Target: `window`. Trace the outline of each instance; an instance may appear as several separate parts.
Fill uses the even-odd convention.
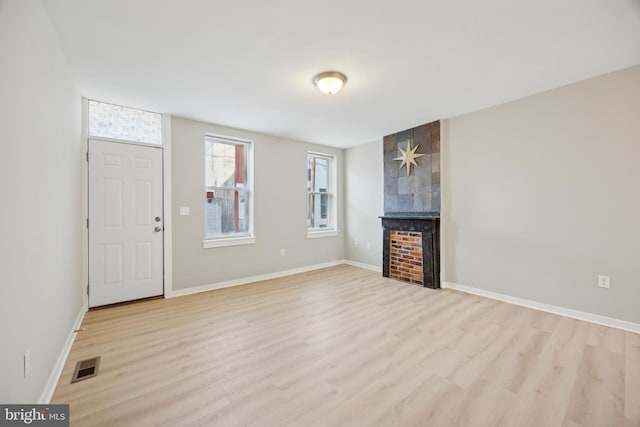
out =
[[[157,145],[162,145],[162,116],[161,114],[90,100],[89,99],[88,104],[89,126],[88,132],[90,137],[106,138],[145,143]]]
[[[337,235],[336,226],[336,219],[335,184],[336,179],[335,170],[335,157],[328,155],[313,153],[309,153],[307,161],[307,171],[308,213],[307,222],[309,237],[333,236]]]
[[[205,219],[205,236],[204,247],[214,247],[254,243],[252,219],[252,142],[214,136],[205,136],[205,189],[204,193]]]

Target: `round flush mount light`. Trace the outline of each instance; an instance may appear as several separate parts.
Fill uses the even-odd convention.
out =
[[[344,74],[336,71],[328,71],[317,74],[313,79],[313,82],[321,92],[331,95],[336,93],[341,90],[341,89],[346,82],[347,78]]]

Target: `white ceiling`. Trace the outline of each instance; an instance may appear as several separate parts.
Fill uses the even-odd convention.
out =
[[[83,95],[91,98],[324,145],[348,147],[380,139],[385,135],[443,118],[459,115],[640,63],[640,0],[415,0],[313,0],[42,0],[57,30],[63,48]],[[311,83],[314,73],[336,69],[350,78],[342,92],[333,96],[321,94]]]

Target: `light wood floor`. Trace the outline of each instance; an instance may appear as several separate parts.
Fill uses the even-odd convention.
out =
[[[89,312],[76,339],[52,401],[71,404],[71,425],[76,426],[390,426],[571,426],[640,426],[640,335],[562,317],[470,295],[444,290],[435,291],[382,278],[380,274],[348,266],[340,266],[303,274],[174,299],[150,301]],[[99,376],[82,382],[69,384],[77,360],[102,355]]]

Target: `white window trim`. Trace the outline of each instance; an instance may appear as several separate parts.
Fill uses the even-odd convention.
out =
[[[326,153],[311,151],[307,151],[307,162],[309,155],[328,158],[330,159],[329,188],[327,192],[331,200],[330,221],[329,227],[325,228],[307,228],[307,238],[310,239],[330,237],[334,237],[338,236],[338,208],[337,179],[338,161],[336,155]],[[309,208],[307,199],[307,218]],[[307,197],[310,192],[307,190]]]
[[[245,245],[254,244],[257,242],[254,236],[239,236],[237,237],[232,237],[226,238],[222,237],[214,240],[206,240],[202,241],[203,248],[207,249],[210,248],[224,247]]]
[[[310,239],[329,237],[334,237],[338,236],[338,229],[312,229],[307,232],[307,238]]]
[[[248,188],[244,190],[247,194],[250,200],[249,209],[249,215],[250,219],[249,226],[249,231],[235,235],[223,235],[219,237],[205,237],[202,243],[204,249],[222,247],[236,246],[254,244],[256,241],[254,233],[254,165],[253,153],[254,147],[253,141],[245,139],[207,133],[205,136],[205,141],[209,138],[225,142],[244,144],[249,146],[247,162],[247,174]],[[205,145],[204,161],[206,166],[206,143]],[[207,191],[206,181],[202,191]]]

